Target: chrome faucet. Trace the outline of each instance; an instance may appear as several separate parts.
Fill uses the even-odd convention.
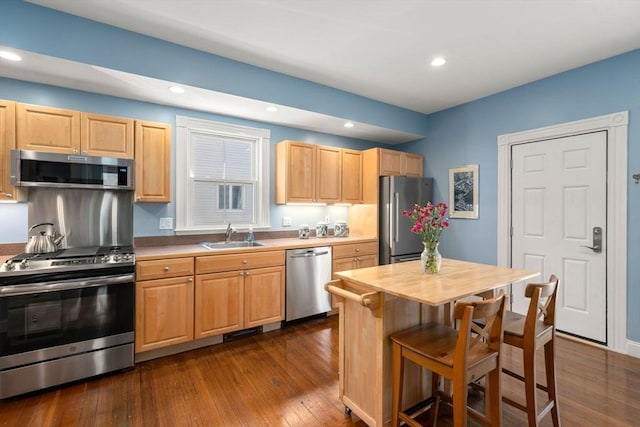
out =
[[[228,243],[231,241],[231,234],[235,232],[236,230],[232,227],[230,223],[229,223],[226,230],[225,235],[225,242]]]

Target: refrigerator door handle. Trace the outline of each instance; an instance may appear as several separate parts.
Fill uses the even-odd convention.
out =
[[[399,217],[400,219],[399,210],[399,193],[397,192],[395,193],[394,194],[394,201],[393,214],[394,216],[393,223],[395,227],[395,231],[394,229],[395,235],[393,241],[398,243],[399,239]]]

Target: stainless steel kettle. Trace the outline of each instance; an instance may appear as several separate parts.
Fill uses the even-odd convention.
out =
[[[52,223],[40,223],[34,225],[29,228],[29,232],[38,227],[43,226],[48,226],[48,232],[44,231],[41,232],[37,235],[30,236],[25,247],[25,253],[50,253],[58,250],[58,245],[65,236],[64,235],[56,236],[56,233]]]

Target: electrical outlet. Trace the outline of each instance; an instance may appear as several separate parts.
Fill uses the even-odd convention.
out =
[[[329,216],[325,216],[324,218],[324,222],[328,223],[330,222],[330,218]]]
[[[291,217],[284,216],[282,219],[282,226],[291,226],[292,222]]]
[[[159,223],[159,229],[164,230],[168,230],[173,229],[173,218],[171,217],[161,217]]]

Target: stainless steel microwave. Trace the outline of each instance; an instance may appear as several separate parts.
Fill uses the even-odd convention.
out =
[[[11,181],[14,186],[27,187],[85,188],[90,189],[101,189],[134,190],[134,161],[130,159],[62,154],[22,150],[11,150]]]

